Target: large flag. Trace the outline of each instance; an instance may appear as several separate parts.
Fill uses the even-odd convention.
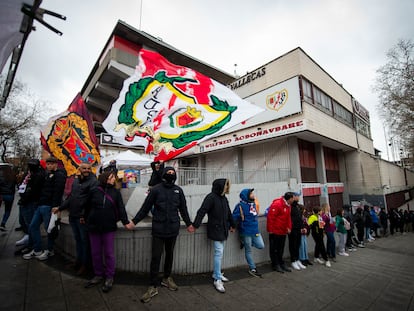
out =
[[[258,107],[243,100],[232,91],[223,85],[192,69],[170,63],[162,56],[155,52],[141,49],[138,67],[134,74],[125,81],[119,97],[112,107],[110,112],[103,125],[107,132],[111,134],[118,143],[129,146],[143,145],[148,153],[154,153],[156,160],[168,160],[189,149],[202,141],[252,117],[264,109]]]
[[[49,119],[46,125],[41,132],[41,141],[44,148],[53,156],[62,161],[68,176],[75,175],[79,166],[82,162],[87,162],[91,164],[95,167],[100,163],[100,157],[98,147],[98,142],[94,131],[93,124],[89,115],[83,99],[79,93],[69,106],[67,110]]]

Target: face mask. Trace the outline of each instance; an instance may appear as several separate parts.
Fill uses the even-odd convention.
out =
[[[166,180],[166,182],[171,184],[175,182],[176,178],[176,175],[174,174],[166,174],[162,177]]]

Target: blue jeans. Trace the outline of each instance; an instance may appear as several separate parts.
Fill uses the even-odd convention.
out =
[[[327,240],[327,245],[326,250],[328,257],[335,258],[336,256],[336,243],[335,239],[334,232],[326,232]]]
[[[88,235],[86,229],[86,224],[81,224],[80,222],[80,218],[69,217],[69,222],[71,226],[74,237],[76,244],[76,261],[80,264],[86,266],[88,262],[89,256],[88,257],[89,249],[89,242]]]
[[[307,248],[307,237],[306,235],[302,235],[301,238],[301,242],[299,250],[299,258],[301,261],[308,260],[309,260]]]
[[[255,236],[241,236],[241,238],[244,244],[245,252],[245,257],[248,264],[250,270],[255,269],[256,269],[256,266],[253,260],[252,253],[252,246],[258,249],[263,249],[264,247],[264,242],[262,236],[259,234]]]
[[[42,239],[40,230],[40,226],[43,221],[45,231],[47,231],[51,216],[51,211],[52,207],[45,205],[41,205],[35,210],[29,229],[29,234],[33,241],[34,245],[34,251],[38,252],[43,250],[42,245]],[[47,249],[53,251],[54,241],[48,237],[48,245]]]
[[[22,224],[25,233],[29,234],[29,240],[28,247],[32,247],[33,245],[33,241],[31,235],[29,231],[30,225],[34,215],[36,208],[37,205],[34,203],[27,203],[27,204],[19,206],[19,212],[22,219]]]
[[[213,241],[214,251],[214,265],[213,276],[215,280],[221,280],[222,278],[222,274],[221,269],[222,259],[224,251],[224,241]]]
[[[1,200],[4,201],[5,209],[3,217],[1,223],[1,225],[5,225],[11,213],[11,211],[14,199],[14,194],[5,194],[1,196],[0,205],[1,207]]]

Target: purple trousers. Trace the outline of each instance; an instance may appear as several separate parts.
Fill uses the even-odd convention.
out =
[[[91,255],[94,272],[95,276],[99,276],[107,278],[113,278],[115,273],[115,262],[114,245],[115,231],[112,232],[102,233],[89,232],[90,245],[91,249]]]

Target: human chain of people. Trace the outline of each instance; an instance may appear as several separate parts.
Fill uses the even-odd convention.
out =
[[[220,293],[226,293],[224,283],[229,281],[222,271],[222,265],[225,243],[230,233],[238,234],[240,246],[244,251],[249,274],[253,277],[262,277],[253,259],[252,249],[264,250],[265,242],[259,228],[260,206],[252,187],[244,189],[239,193],[240,200],[232,210],[226,195],[230,193],[230,180],[221,177],[213,181],[211,191],[204,198],[194,220],[190,219],[183,189],[176,184],[177,175],[175,169],[160,162],[153,162],[151,166],[153,171],[149,184],[148,193],[141,207],[132,219],[128,219],[120,190],[115,186],[117,175],[116,163],[112,163],[95,177],[90,163],[80,163],[79,173],[72,183],[69,193],[63,200],[67,176],[63,169],[58,168],[58,159],[49,156],[44,162],[34,159],[29,160],[27,172],[20,181],[8,170],[0,180],[1,197],[5,204],[5,210],[0,228],[5,232],[16,190],[19,197],[18,203],[20,229],[25,234],[15,245],[23,247],[20,251],[24,260],[36,259],[43,261],[54,255],[54,243],[58,233],[61,211],[68,210],[69,221],[76,244],[76,260],[67,267],[73,267],[79,277],[91,269],[94,276],[83,287],[88,288],[100,285],[103,292],[108,293],[113,287],[116,265],[115,250],[115,235],[120,221],[126,229],[131,230],[151,212],[152,216],[152,239],[149,287],[140,299],[144,303],[149,302],[158,292],[160,285],[176,292],[178,286],[172,277],[173,254],[182,218],[189,233],[193,233],[202,225],[203,219],[207,214],[207,237],[213,245],[213,286]],[[271,269],[279,273],[286,273],[304,270],[315,263],[330,268],[339,256],[344,257],[378,238],[392,234],[413,231],[414,212],[391,209],[388,214],[383,207],[379,212],[373,206],[365,205],[357,208],[354,214],[350,205],[345,205],[332,215],[329,203],[313,207],[311,211],[299,203],[301,193],[288,192],[275,199],[265,211]],[[313,261],[308,257],[308,236],[314,240]],[[42,240],[41,229],[42,223],[48,234],[45,246]],[[161,260],[164,253],[163,275],[159,277]],[[284,255],[286,239],[288,243],[289,256]],[[290,265],[285,261],[290,255]]]

